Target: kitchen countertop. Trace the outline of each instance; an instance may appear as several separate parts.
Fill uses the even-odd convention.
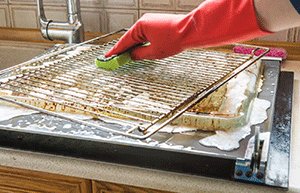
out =
[[[155,189],[168,191],[181,192],[212,192],[283,192],[284,190],[275,188],[238,182],[210,178],[169,172],[115,164],[108,163],[53,155],[26,151],[16,150],[5,148],[0,148],[0,165],[37,171],[47,172],[83,178],[110,182]],[[291,158],[290,167],[289,190],[286,192],[300,192],[300,186],[299,182],[300,176],[300,154],[298,150],[300,146],[300,130],[295,126],[300,124],[300,105],[299,101],[300,93],[300,66],[300,61],[293,61],[289,60],[282,63],[282,71],[291,71],[295,72],[294,87],[294,93],[293,104]]]

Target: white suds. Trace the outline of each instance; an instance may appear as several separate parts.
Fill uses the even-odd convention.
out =
[[[216,147],[221,150],[230,151],[239,148],[239,141],[243,139],[250,134],[251,130],[251,125],[253,125],[261,123],[267,119],[267,115],[266,111],[270,106],[270,102],[266,100],[256,98],[254,101],[253,108],[251,112],[250,119],[249,123],[245,126],[240,128],[235,128],[228,131],[216,131],[216,134],[212,136],[207,137],[199,141],[202,145]]]

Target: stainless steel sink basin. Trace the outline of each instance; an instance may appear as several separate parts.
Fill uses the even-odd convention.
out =
[[[47,50],[54,46],[54,44],[52,43],[44,43],[30,42],[14,41],[0,40],[0,70],[16,65],[29,60],[41,54]]]

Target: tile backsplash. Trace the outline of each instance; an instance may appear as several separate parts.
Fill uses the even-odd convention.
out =
[[[173,13],[178,14],[187,13],[195,8],[205,0],[80,0],[82,18],[84,25],[85,31],[92,32],[100,32],[105,33],[117,30],[125,27],[127,28],[131,26],[145,13],[151,12],[158,13]],[[36,0],[0,0],[0,27],[24,28],[39,29],[39,24]],[[57,21],[67,21],[66,0],[44,0],[44,6],[47,19]],[[271,35],[259,38],[261,40],[280,41],[287,42],[300,42],[300,28],[294,28],[292,29],[284,30]]]

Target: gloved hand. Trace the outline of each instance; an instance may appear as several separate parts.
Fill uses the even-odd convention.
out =
[[[145,42],[150,42],[152,45],[137,48],[130,53],[133,60],[152,59],[162,59],[179,53],[186,49],[193,48],[200,48],[212,46],[216,46],[243,41],[270,34],[271,32],[262,31],[258,25],[253,0],[207,0],[187,15],[163,14],[145,14],[121,37],[119,41],[111,50],[106,53],[105,57],[109,57],[115,54],[121,53],[134,45]]]

